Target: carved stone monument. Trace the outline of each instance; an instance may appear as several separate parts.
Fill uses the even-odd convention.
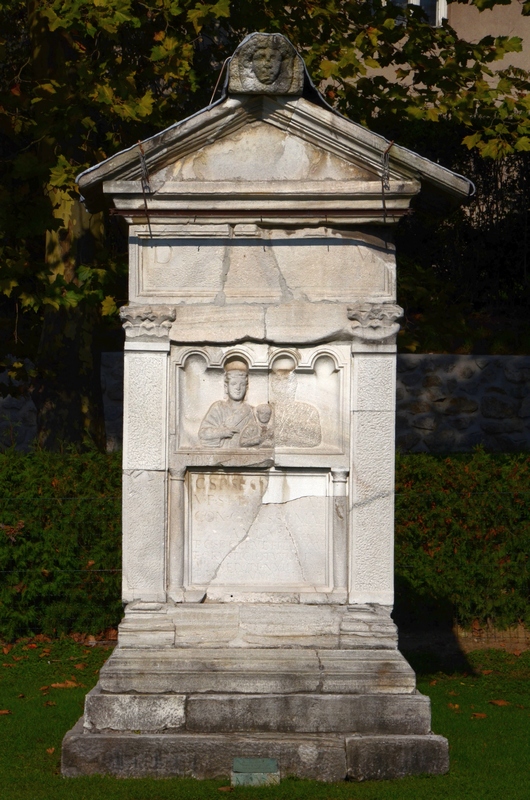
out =
[[[121,311],[126,334],[123,478],[123,599],[126,606],[116,648],[87,697],[84,716],[63,742],[63,774],[228,776],[234,757],[276,758],[280,772],[330,781],[444,772],[448,767],[447,740],[431,733],[429,699],[416,691],[414,672],[397,649],[397,632],[392,620],[394,476],[395,342],[401,310],[395,303],[395,257],[391,229],[421,190],[420,203],[458,202],[470,193],[468,181],[334,113],[313,88],[300,56],[283,36],[259,33],[246,38],[233,55],[223,98],[204,110],[81,174],[79,184],[91,211],[107,205],[130,223],[130,304]]]

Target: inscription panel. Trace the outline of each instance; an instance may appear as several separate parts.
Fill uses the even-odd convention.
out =
[[[329,473],[270,470],[258,472],[207,472],[191,471],[188,475],[188,487],[186,575],[188,588],[224,586],[253,591],[330,591],[332,580],[332,538],[329,519]]]
[[[393,250],[386,249],[379,240],[371,242],[361,235],[352,234],[347,236],[330,228],[302,229],[294,233],[278,229],[271,230],[252,225],[217,225],[206,231],[192,224],[187,226],[155,230],[153,237],[138,228],[131,241],[130,299],[134,302],[156,302],[173,303],[183,299],[195,303],[211,303],[215,300],[223,304],[307,302],[342,302],[346,296],[349,301],[368,297],[391,300],[394,294],[395,261]]]

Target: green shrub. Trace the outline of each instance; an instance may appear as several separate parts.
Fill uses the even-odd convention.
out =
[[[421,617],[422,609],[451,608],[459,623],[468,627],[475,618],[481,623],[490,622],[501,628],[521,622],[530,625],[530,578],[528,560],[530,549],[530,456],[526,454],[493,454],[478,449],[472,454],[460,454],[447,457],[419,454],[398,456],[396,488],[396,584],[398,590],[414,597],[417,614]]]
[[[11,451],[0,455],[0,638],[9,640],[22,635],[78,632],[97,633],[117,624],[121,614],[120,592],[121,572],[121,479],[119,454],[103,455],[97,452],[64,455],[40,451],[27,455]]]
[[[526,454],[487,454],[479,449],[473,453],[444,457],[420,454],[398,456],[396,487],[396,585],[398,602],[409,606],[408,613],[430,625],[440,615],[447,619],[454,615],[464,627],[476,619],[503,627],[522,621],[530,625],[528,554],[530,550],[530,456]],[[28,455],[10,452],[0,455],[0,638],[6,640],[37,633],[98,633],[117,624],[122,614],[120,598],[121,560],[120,455],[95,453],[66,455],[38,452]]]

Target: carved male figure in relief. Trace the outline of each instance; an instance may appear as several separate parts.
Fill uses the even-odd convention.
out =
[[[248,387],[248,366],[244,361],[232,360],[225,365],[225,375],[224,382],[227,399],[215,402],[211,405],[202,422],[199,431],[199,440],[203,446],[215,448],[237,448],[241,446],[254,446],[259,444],[259,436],[252,407],[244,401]],[[240,442],[241,433],[248,425],[256,427],[256,436],[247,436],[245,443]]]

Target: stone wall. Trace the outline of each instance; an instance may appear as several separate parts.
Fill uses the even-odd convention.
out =
[[[398,355],[396,436],[398,449],[403,452],[468,452],[479,444],[489,451],[530,450],[530,356],[478,356],[424,355]]]
[[[403,452],[469,452],[479,443],[490,451],[530,450],[530,356],[466,356],[422,355],[398,355],[396,435],[398,449]],[[104,353],[102,357],[102,378],[104,406],[109,450],[121,450],[123,407],[123,353]],[[20,450],[28,450],[36,434],[36,411],[31,399],[7,397],[0,400],[0,447],[16,446]]]

